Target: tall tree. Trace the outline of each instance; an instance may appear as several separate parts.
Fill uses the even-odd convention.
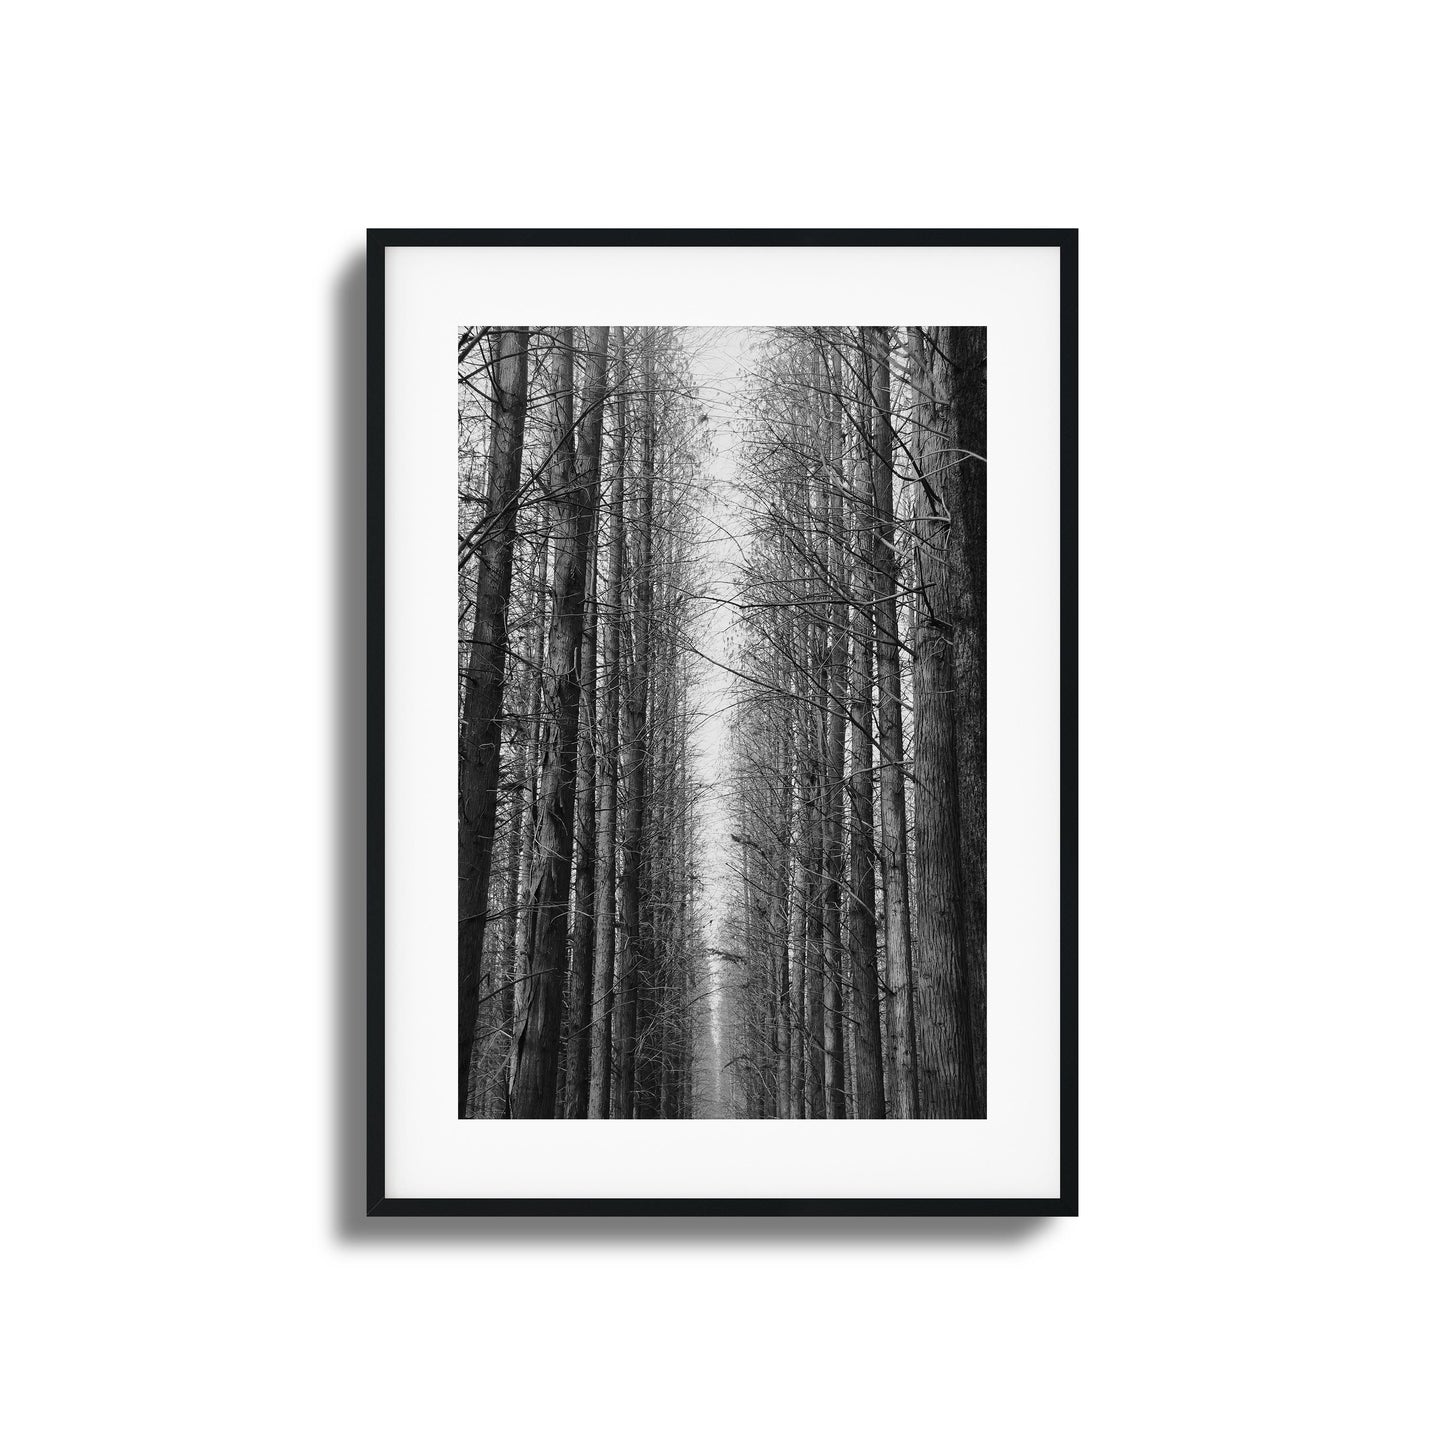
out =
[[[459,768],[458,1115],[465,1117],[471,1060],[476,1030],[480,977],[496,824],[507,623],[527,406],[528,328],[504,329],[497,336],[492,365],[494,394],[490,484],[486,514],[477,546],[478,574],[471,646],[464,679]]]
[[[642,925],[642,872],[645,860],[643,828],[646,802],[647,710],[650,653],[652,517],[656,436],[655,328],[643,330],[642,382],[641,493],[638,507],[634,597],[633,650],[623,719],[624,751],[622,764],[627,786],[620,892],[621,923],[617,962],[619,1007],[615,1034],[616,1074],[615,1112],[618,1118],[632,1118],[634,1106],[639,985],[644,965]]]
[[[787,725],[779,729],[775,721],[768,738],[770,747],[778,753],[773,769],[777,789],[774,831],[776,853],[771,872],[772,903],[771,908],[774,984],[777,999],[773,1044],[778,1082],[777,1112],[779,1118],[800,1118],[792,1065],[793,1001],[790,973],[789,909],[790,905],[789,864],[794,836],[793,825],[794,797],[791,727]]]
[[[955,726],[954,640],[959,624],[947,545],[953,519],[944,496],[946,475],[954,468],[952,397],[935,393],[935,339],[916,326],[908,332],[910,373],[918,417],[915,496],[913,502],[918,594],[914,610],[915,823],[918,899],[915,947],[923,1112],[927,1117],[964,1118],[977,1113],[968,991],[962,840],[958,814],[959,780]],[[949,360],[941,356],[937,368],[946,371]]]
[[[560,1027],[560,993],[566,958],[568,907],[574,841],[578,711],[581,687],[580,654],[591,543],[596,516],[603,407],[606,383],[608,327],[589,328],[579,447],[573,437],[573,328],[562,328],[558,393],[558,421],[561,491],[554,499],[557,514],[553,609],[543,680],[543,736],[536,810],[536,849],[526,906],[529,930],[526,973],[518,983],[510,1078],[510,1113],[515,1117],[551,1117],[554,1111]]]
[[[873,514],[870,407],[865,383],[858,384],[855,405],[857,440],[852,503],[854,550],[850,688],[848,935],[853,1015],[856,1022],[856,1109],[859,1118],[885,1118],[885,1104],[877,964],[876,878],[874,854],[873,689]]]
[[[824,362],[826,420],[825,441],[825,595],[831,597],[827,622],[826,693],[827,727],[824,742],[824,866],[825,1036],[827,1117],[847,1118],[842,973],[841,887],[844,868],[844,810],[843,785],[848,657],[847,597],[841,529],[843,487],[841,394],[830,354]]]
[[[597,549],[593,548],[582,641],[577,778],[573,948],[568,990],[567,1082],[564,1118],[586,1118],[588,1099],[595,916],[597,718],[596,714],[597,648],[596,590],[598,578]]]
[[[987,1115],[986,981],[987,977],[987,562],[987,333],[984,327],[947,328],[955,428],[956,465],[948,473],[953,490],[948,504],[955,521],[949,540],[950,565],[961,586],[954,660],[959,701],[956,730],[964,865],[966,938],[977,1114]]]
[[[618,726],[622,679],[620,660],[623,564],[623,532],[627,451],[627,416],[628,396],[626,330],[618,327],[618,367],[614,480],[609,501],[607,578],[605,599],[599,608],[599,622],[604,632],[603,656],[606,681],[599,752],[600,794],[598,817],[598,874],[596,884],[597,914],[592,1010],[593,1030],[587,1112],[589,1118],[607,1118],[611,1100],[613,1015],[613,979],[615,954],[617,813],[618,809]]]
[[[524,599],[523,617],[530,617],[519,662],[521,706],[518,749],[514,761],[521,824],[519,862],[519,899],[530,890],[535,857],[538,820],[537,807],[542,741],[542,685],[549,612],[549,588],[551,577],[551,503],[545,494],[536,506],[540,518],[532,544],[532,565]],[[514,981],[522,979],[528,970],[530,915],[525,907],[516,906],[509,920],[513,936]],[[514,986],[508,998],[509,1042],[518,1025],[517,1009],[522,1000]],[[546,467],[555,474],[561,469],[555,455]]]
[[[862,327],[871,401],[871,438],[874,512],[873,563],[874,622],[877,657],[882,853],[886,910],[887,1009],[890,1040],[891,1092],[899,1118],[914,1118],[919,1114],[905,803],[901,681],[897,608],[898,565],[894,534],[893,477],[893,435],[889,343],[886,328]]]

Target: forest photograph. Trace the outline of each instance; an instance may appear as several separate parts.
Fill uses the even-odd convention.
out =
[[[457,332],[458,977],[457,1116],[463,1119],[979,1119],[987,1117],[987,335],[983,326],[477,327]]]

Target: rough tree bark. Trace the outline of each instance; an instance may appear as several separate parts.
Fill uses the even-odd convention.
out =
[[[644,851],[643,827],[646,802],[647,706],[651,611],[651,565],[654,450],[656,441],[655,390],[655,337],[653,328],[646,328],[643,337],[643,413],[641,459],[641,493],[638,506],[635,563],[633,649],[624,714],[623,772],[628,782],[620,893],[621,923],[617,961],[619,1007],[615,1039],[616,1065],[616,1117],[632,1118],[635,1100],[638,987],[643,963],[641,930]]]
[[[795,692],[798,710],[798,762],[801,814],[799,831],[801,887],[804,928],[803,998],[805,1118],[826,1118],[823,986],[823,873],[824,851],[823,808],[823,765],[826,742],[826,621],[820,621],[817,607],[805,599],[798,603],[800,647],[795,656]],[[795,583],[795,593],[803,600],[820,587],[812,565],[817,546],[816,520],[821,506],[821,469],[818,481],[803,473],[798,480],[798,515],[803,526],[802,547],[803,563]],[[811,375],[816,395],[816,356]]]
[[[847,1118],[842,982],[841,892],[844,861],[843,834],[844,811],[843,782],[848,654],[846,587],[841,533],[842,481],[842,415],[837,373],[825,358],[823,375],[828,382],[825,398],[825,526],[826,592],[831,598],[827,627],[826,687],[825,696],[827,712],[824,767],[824,958],[826,971],[824,996],[827,1116],[832,1119]]]
[[[776,773],[780,783],[775,827],[777,848],[772,870],[771,928],[774,952],[774,985],[777,999],[774,1046],[778,1084],[777,1114],[779,1118],[798,1117],[794,1110],[795,1093],[792,1066],[792,1012],[790,978],[789,921],[789,861],[793,836],[793,795],[791,729],[786,718],[780,734],[775,725],[773,736],[779,751]]]
[[[469,1076],[476,1029],[480,975],[496,823],[507,621],[527,404],[528,328],[500,330],[494,353],[494,418],[488,506],[478,551],[478,580],[471,645],[464,686],[459,763],[458,1115],[465,1118]]]
[[[586,1118],[591,1044],[591,1014],[595,921],[597,710],[596,690],[598,549],[594,547],[590,566],[582,646],[577,759],[576,838],[572,960],[568,985],[568,1024],[564,1118]]]
[[[860,385],[857,409],[859,435],[853,494],[854,550],[850,700],[849,812],[850,828],[848,935],[851,986],[856,1027],[856,1107],[858,1118],[884,1118],[885,1106],[877,966],[877,935],[873,792],[873,588],[872,539],[874,531],[867,400]]]
[[[954,642],[958,620],[947,544],[952,520],[945,498],[945,477],[952,465],[952,402],[935,394],[934,340],[916,327],[909,329],[909,367],[917,418],[917,478],[913,503],[918,595],[914,610],[915,833],[917,868],[917,924],[914,940],[923,1114],[935,1118],[972,1117],[976,1111],[972,1040],[968,1003],[963,863],[958,807],[959,779],[956,747]],[[935,363],[940,371],[948,366],[944,358]]]
[[[955,523],[949,538],[950,563],[961,583],[955,661],[959,702],[956,731],[959,772],[959,812],[962,825],[967,955],[977,1114],[987,1115],[987,1042],[986,1019],[987,948],[987,535],[987,333],[984,327],[948,328],[957,462],[949,474],[953,492],[948,501]]]
[[[562,492],[555,499],[557,512],[553,615],[548,639],[542,708],[544,723],[536,812],[535,857],[526,901],[529,929],[526,976],[518,982],[509,1089],[510,1112],[513,1117],[548,1118],[554,1114],[558,1047],[560,1043],[560,990],[566,960],[568,905],[574,837],[581,638],[590,550],[596,514],[608,327],[589,328],[579,445],[574,452],[572,405],[572,328],[562,328],[559,391],[559,443]]]
[[[792,965],[789,946],[789,864],[793,841],[793,752],[792,715],[789,711],[777,712],[775,697],[769,706],[770,727],[766,735],[766,745],[772,753],[772,776],[777,786],[770,796],[772,815],[769,819],[769,918],[769,939],[772,950],[772,982],[777,1004],[772,1013],[773,1025],[772,1051],[777,1081],[777,1118],[794,1118],[792,1038],[794,1001],[789,969]],[[778,695],[786,693],[785,663],[776,652],[770,655],[770,680]]]
[[[592,1043],[587,1112],[589,1118],[608,1118],[611,1099],[617,861],[618,772],[618,722],[622,680],[620,662],[625,482],[627,459],[627,405],[626,330],[618,328],[617,428],[615,477],[609,505],[607,589],[599,620],[605,631],[604,657],[606,688],[603,704],[598,842],[597,912],[592,1013],[594,1038]]]
[[[885,328],[863,328],[865,359],[870,379],[874,521],[873,566],[874,623],[878,664],[880,787],[882,822],[881,848],[886,902],[887,1012],[890,1037],[891,1093],[899,1118],[917,1118],[919,1109],[908,882],[906,817],[904,793],[901,685],[896,595],[898,574],[894,537],[891,395],[888,340]]]
[[[532,619],[518,660],[522,697],[515,770],[521,826],[519,860],[519,900],[530,892],[537,828],[537,796],[542,735],[542,698],[543,654],[547,639],[549,585],[551,574],[551,503],[545,494],[536,505],[540,520],[532,548],[532,564],[524,597],[524,616],[529,608]],[[508,1078],[510,1074],[510,1039],[518,1023],[517,1006],[520,1000],[514,981],[525,976],[530,947],[528,911],[515,904],[511,920],[514,985],[505,996],[508,1031]],[[557,471],[555,458],[550,470]]]

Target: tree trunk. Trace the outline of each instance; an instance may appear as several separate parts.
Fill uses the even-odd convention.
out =
[[[802,804],[800,837],[804,938],[804,1070],[807,1119],[826,1118],[823,986],[823,761],[826,733],[826,678],[821,675],[826,661],[826,623],[820,625],[815,606],[805,600],[799,607],[800,648],[795,691],[798,702],[800,800]],[[819,506],[809,479],[804,475],[798,486],[798,515],[804,522],[804,565],[795,584],[803,599],[818,589],[819,579],[813,574],[812,557],[816,543],[815,523]],[[811,373],[816,391],[816,359]]]
[[[873,587],[872,540],[874,531],[869,434],[862,432],[868,413],[861,395],[858,409],[860,432],[854,492],[854,563],[850,703],[851,725],[849,771],[850,848],[848,934],[851,984],[857,1033],[856,1049],[857,1117],[884,1118],[885,1106],[877,966],[877,932],[873,792]]]
[[[774,730],[775,745],[778,749],[777,775],[780,782],[776,827],[778,843],[771,873],[773,894],[771,928],[773,940],[777,1002],[774,1047],[778,1080],[777,1114],[779,1118],[800,1117],[794,1111],[795,1093],[792,1066],[792,1018],[789,935],[789,862],[794,834],[792,829],[793,797],[791,734],[786,726],[780,734]]]
[[[496,823],[507,624],[527,400],[528,328],[502,330],[497,337],[494,365],[494,411],[487,518],[478,550],[478,580],[470,654],[464,683],[459,774],[458,1115],[465,1118],[472,1053],[476,1031],[479,985]]]
[[[809,707],[808,745],[803,753],[803,787],[804,809],[801,859],[805,924],[806,1074],[807,1118],[826,1118],[823,985],[824,981],[823,934],[823,868],[822,787],[819,720],[816,704]],[[810,624],[808,634],[815,635],[817,630]],[[822,649],[814,645],[815,660]]]
[[[948,553],[950,515],[944,499],[945,475],[952,467],[952,409],[935,397],[930,338],[919,328],[909,328],[910,370],[918,419],[918,473],[913,506],[919,593],[914,612],[915,823],[918,918],[914,939],[923,1114],[935,1118],[972,1117],[976,1107],[966,959],[963,863],[958,807],[959,779],[956,748],[954,641],[957,618]]]
[[[500,934],[497,965],[488,984],[488,997],[481,1010],[479,1025],[487,1030],[476,1051],[482,1055],[485,1081],[482,1118],[505,1118],[507,1110],[507,1082],[510,1048],[510,1027],[512,1015],[512,980],[518,971],[517,934],[515,924],[519,911],[525,808],[519,780],[515,778],[511,784],[512,804],[508,827],[508,846],[505,888],[500,908],[495,911],[504,926],[495,932]]]
[[[611,1103],[617,860],[618,773],[618,726],[622,679],[620,661],[625,483],[627,459],[627,409],[626,330],[619,327],[616,469],[609,509],[608,566],[606,600],[599,619],[605,630],[604,656],[606,683],[601,751],[601,791],[598,828],[597,916],[592,1017],[594,1022],[587,1114],[591,1118],[607,1118]]]
[[[842,429],[841,400],[835,375],[827,394],[825,494],[827,593],[831,595],[825,694],[827,713],[824,767],[824,955],[825,959],[824,1032],[826,1063],[827,1116],[833,1119],[847,1118],[842,986],[841,888],[843,871],[843,772],[846,719],[845,712],[848,643],[846,596],[841,528],[842,486]]]
[[[573,943],[568,998],[568,1037],[564,1118],[586,1118],[590,1073],[592,978],[595,925],[597,707],[596,686],[598,549],[593,548],[582,644],[577,767],[576,844]]]
[[[956,731],[959,772],[959,812],[962,825],[967,957],[977,1116],[987,1116],[987,1045],[986,1022],[987,947],[987,463],[987,333],[984,327],[951,328],[950,355],[958,461],[950,476],[956,493],[948,502],[955,521],[949,540],[951,564],[957,571],[961,591],[955,657],[959,704]]]
[[[919,1109],[908,884],[906,816],[904,794],[901,686],[896,598],[898,569],[894,545],[891,392],[887,335],[884,328],[864,328],[872,407],[872,459],[874,506],[873,585],[878,666],[880,781],[882,824],[882,849],[886,904],[887,1009],[890,1038],[890,1061],[895,1073],[891,1091],[899,1118],[917,1118]]]
[[[562,328],[559,417],[562,493],[556,500],[558,512],[553,614],[548,641],[542,709],[544,726],[538,791],[536,851],[526,906],[529,922],[527,974],[519,983],[511,1057],[510,1110],[513,1117],[548,1118],[554,1114],[558,1047],[560,1043],[560,990],[566,960],[568,907],[574,837],[581,638],[591,542],[596,513],[608,328],[589,328],[580,448],[574,449],[572,422],[572,328]]]
[[[620,1007],[617,1031],[617,1118],[632,1118],[635,1100],[638,993],[643,971],[642,911],[643,827],[646,801],[647,705],[651,612],[651,565],[654,452],[656,440],[654,330],[646,328],[643,340],[643,381],[642,484],[636,540],[634,639],[625,713],[623,768],[628,784],[621,881],[621,927],[617,960]]]
[[[789,1047],[792,1093],[789,1104],[789,1117],[800,1120],[807,1118],[807,1073],[805,1003],[806,933],[804,894],[804,872],[800,849],[794,849],[789,858],[789,884],[788,888],[790,941],[789,976]],[[799,779],[794,836],[801,838],[805,806]]]

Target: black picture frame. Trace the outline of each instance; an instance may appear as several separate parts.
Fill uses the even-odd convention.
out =
[[[366,1214],[370,1216],[898,1216],[1076,1216],[1078,1212],[1077,743],[1077,537],[1078,233],[1076,229],[761,230],[695,229],[379,229],[367,232],[367,688]],[[388,1198],[385,1192],[385,750],[385,260],[388,247],[499,247],[621,247],[1057,247],[1060,257],[1060,859],[1060,1195],[1056,1198]]]

